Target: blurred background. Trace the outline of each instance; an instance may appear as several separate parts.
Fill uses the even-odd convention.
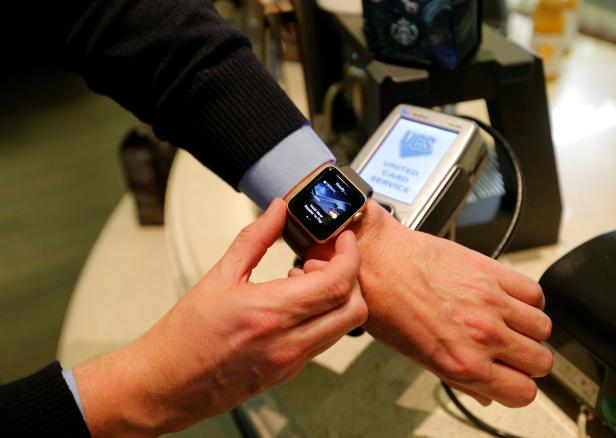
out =
[[[107,218],[125,190],[118,159],[118,145],[134,122],[134,118],[112,101],[91,92],[80,78],[60,68],[52,58],[44,38],[37,40],[23,24],[28,22],[27,15],[1,15],[0,47],[3,53],[0,76],[0,382],[6,382],[36,370],[55,359],[59,334],[66,308],[78,275],[91,247]]]

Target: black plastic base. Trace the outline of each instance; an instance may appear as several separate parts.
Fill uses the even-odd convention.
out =
[[[367,134],[373,132],[396,105],[402,103],[432,107],[479,99],[485,100],[488,108],[491,125],[505,136],[515,150],[520,160],[526,183],[526,201],[517,230],[509,247],[509,251],[557,242],[562,208],[550,127],[547,98],[542,63],[539,58],[485,26],[483,30],[483,43],[472,61],[455,71],[433,66],[410,67],[384,63],[373,58],[368,50],[362,30],[362,16],[334,15],[333,21],[346,47],[347,62],[367,72],[363,90],[364,100],[361,124]],[[507,218],[513,204],[512,197],[515,185],[514,174],[505,170],[503,176],[508,195],[502,201],[502,211],[493,222],[461,227],[456,236],[465,245],[486,253],[499,242],[506,225]]]

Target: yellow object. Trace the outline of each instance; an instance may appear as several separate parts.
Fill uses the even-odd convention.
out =
[[[533,33],[533,48],[543,60],[546,79],[550,80],[555,79],[559,72],[565,48],[566,28],[566,22],[565,11],[567,2],[576,0],[541,0],[538,5],[533,15],[534,32]]]
[[[567,0],[565,1],[566,7],[566,9],[576,9],[580,7],[582,2],[581,0]]]

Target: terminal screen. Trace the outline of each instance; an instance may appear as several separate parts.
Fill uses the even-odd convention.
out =
[[[371,185],[375,192],[405,204],[412,204],[420,191],[458,136],[457,132],[427,124],[403,118],[399,118],[370,159],[360,172],[361,177]]]

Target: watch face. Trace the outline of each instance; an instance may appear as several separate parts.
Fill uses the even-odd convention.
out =
[[[329,238],[334,233],[366,203],[366,197],[335,167],[328,167],[320,173],[288,202],[288,208],[294,217],[301,222],[306,229],[319,241],[323,241]]]

